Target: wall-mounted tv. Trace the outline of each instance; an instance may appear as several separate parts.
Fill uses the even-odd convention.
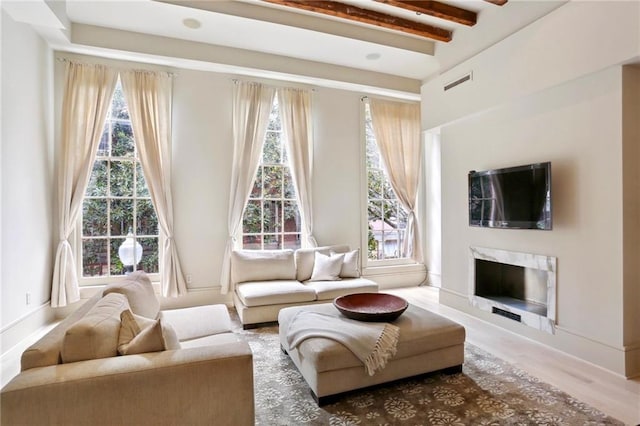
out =
[[[552,229],[551,182],[551,162],[546,162],[499,169],[480,171],[470,171],[468,175],[469,200],[469,226],[497,228],[534,229],[548,230]]]

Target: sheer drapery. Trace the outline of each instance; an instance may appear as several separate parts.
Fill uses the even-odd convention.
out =
[[[51,307],[62,307],[79,300],[79,292],[76,259],[68,239],[75,228],[101,136],[112,96],[117,80],[117,71],[104,66],[66,62],[66,82],[62,110],[62,135],[58,178],[59,238],[56,254],[52,284],[51,299]]]
[[[309,91],[298,89],[282,88],[277,90],[278,96],[278,101],[292,177],[296,191],[296,197],[304,228],[304,233],[309,247],[316,247],[317,243],[313,235],[312,198],[312,181],[311,183],[313,160],[313,146],[311,104],[311,95]]]
[[[164,238],[162,261],[160,266],[162,295],[166,297],[176,297],[187,292],[174,238],[173,204],[171,190],[171,112],[172,78],[168,73],[133,70],[122,72],[120,77],[130,114],[134,137],[141,165],[158,219],[159,226]]]
[[[401,205],[408,212],[408,219],[405,238],[403,244],[403,252],[417,262],[422,262],[422,251],[420,241],[420,230],[416,216],[417,196],[422,164],[422,146],[420,138],[420,104],[396,102],[370,98],[369,103],[373,128],[383,163],[393,189]]]
[[[228,219],[228,238],[223,259],[221,278],[221,293],[226,294],[230,288],[230,258],[236,242],[236,236],[242,223],[243,212],[251,191],[261,156],[264,141],[275,94],[275,89],[258,83],[236,82],[234,88],[232,118],[234,145]]]

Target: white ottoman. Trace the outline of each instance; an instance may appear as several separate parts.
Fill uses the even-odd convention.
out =
[[[464,359],[465,328],[455,322],[434,313],[412,305],[397,319],[392,323],[400,328],[400,335],[395,356],[389,360],[384,369],[378,371],[372,377],[367,374],[361,361],[341,344],[327,338],[313,338],[305,340],[295,349],[287,351],[286,335],[289,322],[297,312],[304,310],[342,316],[332,303],[286,308],[280,311],[278,318],[281,347],[290,357],[310,387],[312,395],[319,405],[323,405],[336,399],[341,393],[383,383],[441,370],[447,373],[461,372]]]

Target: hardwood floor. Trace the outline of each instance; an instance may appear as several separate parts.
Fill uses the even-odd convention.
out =
[[[578,399],[629,425],[640,425],[640,379],[627,380],[596,366],[559,351],[518,335],[454,309],[438,304],[438,288],[429,287],[407,288],[383,290],[387,293],[395,294],[418,306],[440,314],[462,324],[466,329],[468,342],[512,364],[545,382],[550,384]]]

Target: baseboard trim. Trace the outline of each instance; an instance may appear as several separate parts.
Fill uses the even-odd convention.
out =
[[[1,356],[10,351],[28,336],[49,325],[57,320],[57,315],[55,311],[51,306],[50,302],[46,302],[38,307],[3,327],[0,331],[0,346]]]
[[[484,311],[473,308],[469,303],[468,295],[450,289],[440,288],[440,303],[444,305],[465,313],[482,321],[556,350],[607,371],[620,377],[628,378],[636,375],[635,367],[630,365],[630,371],[625,368],[625,357],[633,353],[628,348],[613,345],[590,338],[572,330],[556,326],[556,334],[552,335],[540,332],[520,324]]]

